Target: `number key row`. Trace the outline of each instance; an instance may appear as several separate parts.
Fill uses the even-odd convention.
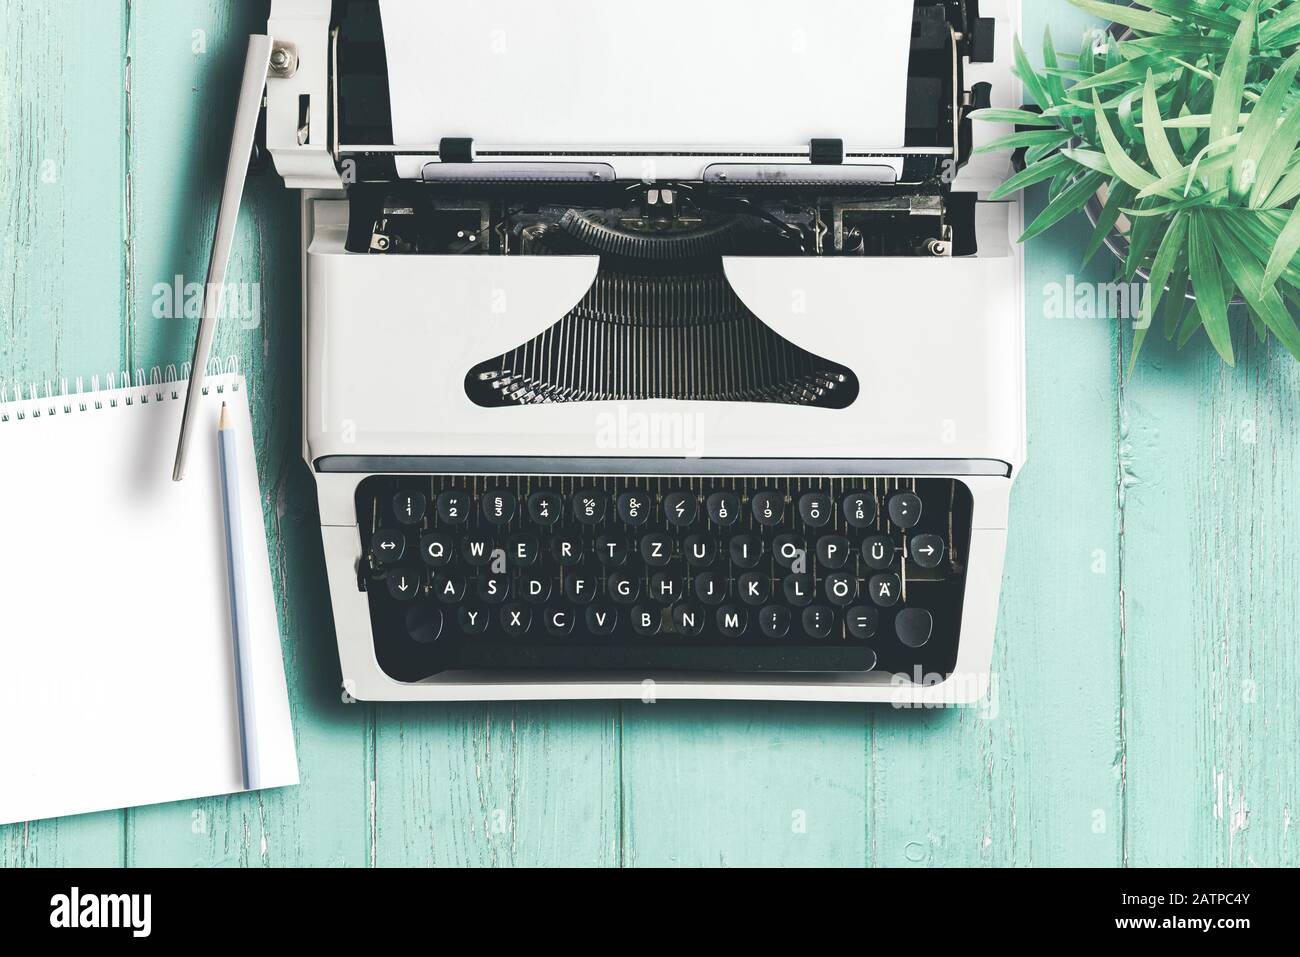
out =
[[[440,523],[454,526],[469,523],[475,511],[473,496],[466,490],[452,489],[437,494],[433,510]],[[571,505],[574,519],[585,525],[598,525],[611,513],[611,495],[599,489],[584,489],[574,494]],[[646,524],[654,510],[652,493],[633,489],[617,495],[612,504],[619,521],[631,527]],[[556,491],[540,491],[529,495],[523,507],[530,521],[545,528],[563,520],[565,498]],[[698,497],[688,490],[676,490],[663,495],[661,506],[663,517],[670,525],[685,527],[695,524],[700,512]],[[796,498],[796,510],[803,525],[812,528],[824,528],[834,519],[835,503],[830,495],[820,492],[807,492]],[[518,497],[508,490],[492,490],[481,495],[478,508],[486,522],[495,525],[508,525],[520,511]],[[712,525],[723,527],[734,525],[742,515],[742,500],[736,492],[719,491],[704,496],[704,511]],[[755,492],[749,499],[750,512],[758,523],[769,527],[783,523],[786,511],[786,494],[773,489]],[[846,495],[839,504],[841,514],[849,527],[863,529],[872,525],[878,516],[875,496],[864,491]],[[911,492],[897,492],[888,500],[886,510],[889,520],[899,528],[911,529],[920,521],[922,506],[920,498]],[[393,496],[392,507],[398,523],[416,526],[427,516],[429,503],[422,492],[404,489]]]

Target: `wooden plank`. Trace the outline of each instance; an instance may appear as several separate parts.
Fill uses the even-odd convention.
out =
[[[379,786],[375,807],[376,863],[385,866],[608,866],[618,860],[619,799],[617,706],[600,702],[500,705],[386,705],[379,709],[374,770]]]
[[[625,815],[622,863],[631,866],[860,866],[867,861],[867,712],[865,706],[662,702],[625,704],[623,718],[623,800]]]
[[[367,706],[343,706],[321,550],[314,486],[300,458],[300,254],[297,199],[273,174],[251,179],[228,279],[260,307],[221,324],[212,355],[236,357],[249,380],[264,510],[303,785],[296,788],[131,811],[128,856],[132,864],[363,864],[368,861]],[[197,324],[194,318],[172,314],[164,291],[176,283],[203,283],[248,33],[266,29],[260,5],[233,5],[217,0],[132,0],[131,9],[132,88],[130,233],[133,250],[128,349],[132,364],[146,368],[188,361]]]
[[[986,706],[954,712],[879,711],[873,736],[873,863],[884,865],[1107,865],[1119,862],[1122,808],[1119,780],[1119,595],[1116,496],[1116,418],[1117,332],[1110,321],[1045,318],[1042,291],[1072,268],[1089,235],[1081,216],[1056,232],[1050,242],[1029,247],[1026,271],[1030,441],[1029,462],[1015,486],[994,662],[994,692]],[[1100,267],[1082,278],[1105,279]]]
[[[48,4],[32,0],[0,0],[0,77],[0,154],[6,158],[0,169],[0,259],[7,267],[0,271],[0,386],[53,380],[87,378],[120,368],[123,205],[125,170],[122,162],[124,17],[120,4]],[[0,827],[0,865],[114,865],[122,862],[124,828],[118,812]]]
[[[1081,214],[1026,248],[1026,289],[1029,461],[1015,485],[994,663],[994,692],[986,706],[954,713],[878,712],[872,740],[873,809],[872,862],[881,865],[1110,865],[1119,862],[1122,812],[1119,772],[1119,604],[1116,448],[1118,331],[1109,320],[1051,318],[1050,297],[1077,267],[1091,230]],[[1039,49],[1048,15],[1059,47],[1076,50],[1089,19],[1055,5],[1025,4],[1023,32],[1027,49]],[[1107,281],[1113,265],[1099,260],[1079,281]],[[1026,222],[1043,207],[1041,189],[1029,199]]]
[[[1125,435],[1124,583],[1125,591],[1124,681],[1126,692],[1128,862],[1136,866],[1294,866],[1300,859],[1292,818],[1300,807],[1300,707],[1295,692],[1300,676],[1295,627],[1300,620],[1300,580],[1296,575],[1300,528],[1295,492],[1300,469],[1300,365],[1275,342],[1259,345],[1243,319],[1235,324],[1238,368],[1223,367],[1202,336],[1179,355],[1156,335],[1123,392]]]

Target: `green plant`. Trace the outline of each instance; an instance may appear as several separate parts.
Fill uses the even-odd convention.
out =
[[[1088,36],[1077,58],[1058,54],[1048,32],[1042,70],[1034,69],[1017,39],[1015,72],[1040,110],[979,110],[976,117],[1026,128],[983,147],[983,151],[1025,147],[1026,166],[993,194],[996,199],[1041,182],[1050,183],[1048,204],[1020,238],[1027,242],[1086,205],[1103,187],[1106,199],[1084,261],[1091,259],[1114,229],[1125,233],[1130,248],[1122,270],[1130,282],[1142,271],[1150,276],[1144,328],[1164,303],[1162,330],[1182,348],[1201,327],[1226,363],[1235,363],[1227,316],[1234,296],[1244,302],[1261,342],[1270,332],[1300,359],[1300,333],[1291,310],[1300,304],[1300,92],[1300,0],[1143,0],[1141,7],[1085,0],[1070,0],[1074,5],[1127,29],[1122,37]],[[1148,331],[1140,327],[1133,344],[1134,361]],[[1185,308],[1188,288],[1195,294],[1195,308]]]

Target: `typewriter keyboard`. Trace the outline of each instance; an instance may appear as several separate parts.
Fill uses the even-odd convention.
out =
[[[972,509],[970,489],[954,479],[753,477],[749,478],[404,475],[367,477],[356,495],[362,552],[357,586],[367,594],[378,663],[395,680],[415,681],[446,670],[554,668],[571,671],[863,672],[877,670],[918,680],[939,680],[951,673],[956,660]]]

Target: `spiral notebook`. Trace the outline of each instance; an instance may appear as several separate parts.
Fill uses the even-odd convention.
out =
[[[206,796],[243,789],[216,434],[222,402],[233,412],[238,433],[245,571],[254,648],[254,688],[262,786],[296,785],[298,774],[257,477],[245,380],[234,374],[207,379],[186,481],[174,483],[170,473],[187,385],[165,381],[85,392],[49,397],[50,389],[24,388],[22,402],[7,388],[0,407],[0,526],[5,528],[0,570],[0,824]]]

